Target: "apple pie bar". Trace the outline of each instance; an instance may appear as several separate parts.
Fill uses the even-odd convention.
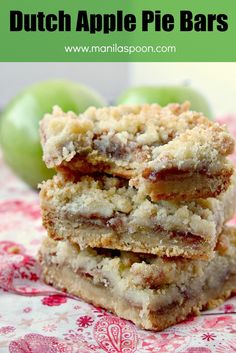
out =
[[[231,176],[230,185],[227,190],[214,198],[200,199],[189,201],[160,200],[155,202],[150,199],[141,188],[137,189],[130,186],[128,181],[121,178],[103,175],[65,177],[65,175],[59,174],[41,185],[40,197],[43,221],[50,237],[60,240],[67,239],[79,245],[82,250],[87,247],[96,248],[106,248],[137,252],[148,253],[161,256],[180,256],[188,258],[199,258],[208,259],[212,257],[215,244],[225,222],[234,216],[236,205],[236,175]]]
[[[218,305],[236,291],[236,229],[230,228],[225,228],[219,237],[214,256],[210,261],[184,259],[180,257],[176,258],[159,257],[151,255],[114,250],[110,250],[98,248],[94,249],[89,248],[81,250],[78,245],[65,241],[54,240],[48,237],[44,240],[39,253],[39,260],[42,265],[42,274],[45,281],[58,289],[80,297],[88,302],[106,309],[123,318],[130,320],[140,327],[146,329],[161,330],[184,320],[190,314],[199,314],[200,310],[214,307]]]
[[[226,157],[234,151],[234,141],[225,127],[209,120],[200,113],[189,110],[189,103],[183,104],[171,104],[163,108],[156,104],[148,105],[138,105],[97,108],[91,107],[78,116],[71,112],[65,113],[58,107],[54,108],[52,114],[47,114],[41,122],[40,129],[45,162],[47,166],[62,172],[68,170],[82,174],[104,173],[128,179],[131,186],[144,188],[153,201],[160,200],[192,200],[198,198],[214,197],[226,190],[230,183],[230,178],[233,172],[233,167]]]

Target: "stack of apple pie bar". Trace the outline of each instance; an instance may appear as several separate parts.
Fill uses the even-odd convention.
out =
[[[45,281],[59,289],[80,297],[90,303],[107,309],[121,317],[132,321],[140,327],[147,329],[161,330],[183,320],[190,314],[198,314],[200,310],[215,306],[236,291],[236,229],[224,225],[233,217],[236,206],[236,178],[232,164],[226,157],[234,151],[234,140],[225,127],[209,120],[200,113],[189,110],[189,103],[161,106],[155,104],[97,108],[91,107],[78,116],[71,112],[65,113],[57,106],[41,120],[40,129],[45,164],[50,168],[56,169],[58,175],[42,184],[40,194],[43,222],[49,236],[42,243],[39,255]]]

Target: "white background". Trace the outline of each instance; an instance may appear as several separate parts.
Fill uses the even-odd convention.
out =
[[[112,103],[121,92],[126,88],[132,85],[148,85],[171,84],[179,84],[183,83],[188,84],[200,90],[209,100],[216,115],[231,113],[236,113],[236,63],[130,63],[132,64],[124,63],[11,63],[0,63],[0,108],[3,108],[14,95],[29,84],[40,80],[52,78],[68,78],[88,85],[97,90],[103,95]]]

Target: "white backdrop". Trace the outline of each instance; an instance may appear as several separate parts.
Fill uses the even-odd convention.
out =
[[[128,63],[12,63],[6,62],[8,63],[0,63],[0,109],[18,92],[23,88],[32,83],[42,80],[53,78],[66,78],[88,85],[96,90],[106,97],[109,101],[113,101],[127,86],[128,88],[129,80]]]
[[[129,86],[134,85],[180,84],[181,83],[189,84],[198,89],[208,98],[216,115],[231,113],[236,113],[236,63],[130,63],[132,64],[124,63],[0,63],[0,108],[2,108],[16,93],[29,84],[41,80],[51,78],[65,78],[74,80],[88,85],[97,90],[111,102],[125,89]]]

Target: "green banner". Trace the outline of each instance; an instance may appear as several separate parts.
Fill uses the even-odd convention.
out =
[[[95,0],[9,0],[0,2],[0,34],[1,40],[0,61],[61,61],[65,62],[100,61],[151,61],[155,62],[162,61],[186,61],[236,61],[235,39],[236,35],[236,2],[232,0],[217,1],[205,0],[192,1],[186,0],[175,1],[171,0],[148,0],[144,1],[136,0],[99,1]]]

